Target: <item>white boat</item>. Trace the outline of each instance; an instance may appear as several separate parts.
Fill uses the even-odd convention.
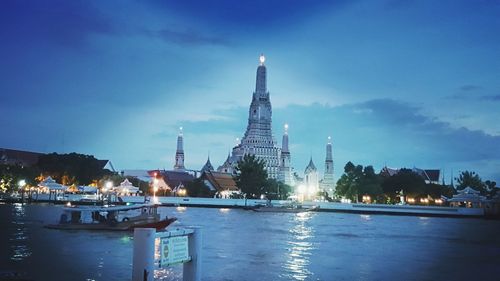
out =
[[[128,206],[69,206],[64,208],[60,218],[59,223],[46,225],[45,227],[53,229],[76,230],[116,230],[121,231],[132,230],[135,228],[154,228],[160,230],[165,228],[176,220],[176,218],[167,218],[161,219],[157,209],[159,205],[149,204],[137,204]]]

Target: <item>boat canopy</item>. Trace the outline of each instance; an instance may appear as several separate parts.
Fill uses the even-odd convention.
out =
[[[149,208],[159,206],[155,204],[133,204],[135,205],[123,206],[82,206],[68,207],[62,208],[66,211],[70,211],[75,212],[75,211],[86,212],[93,212],[97,211],[100,212],[121,211],[125,211],[144,208]]]

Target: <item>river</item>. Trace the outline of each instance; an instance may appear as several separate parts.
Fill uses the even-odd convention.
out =
[[[477,219],[438,218],[403,216],[367,215],[332,213],[259,213],[237,209],[161,207],[162,216],[175,216],[179,219],[172,227],[199,226],[203,229],[203,280],[398,280],[500,280],[500,221]],[[17,271],[23,278],[32,280],[131,280],[133,238],[131,233],[50,230],[43,228],[44,224],[57,222],[62,207],[42,204],[27,205],[15,204],[1,204],[0,209],[0,272]],[[182,280],[182,265],[165,269],[159,269],[156,273],[158,280]]]

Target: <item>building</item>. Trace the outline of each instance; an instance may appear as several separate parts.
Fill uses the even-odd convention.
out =
[[[291,168],[291,158],[289,149],[288,144],[288,124],[285,124],[284,129],[285,129],[284,134],[282,140],[282,147],[280,161],[280,167],[278,180],[290,186],[294,186],[294,178],[292,177]]]
[[[421,176],[427,184],[440,184],[439,180],[440,178],[440,174],[441,174],[439,169],[421,169],[413,167],[415,168],[411,169],[413,172]],[[401,169],[396,169],[385,166],[380,172],[381,176],[389,177],[398,174]]]
[[[152,180],[152,187],[158,189],[156,190],[162,191],[160,194],[164,193],[168,191],[173,193],[177,193],[180,189],[184,188],[188,183],[192,182],[195,178],[193,175],[185,171],[174,171],[156,170],[147,171]]]
[[[214,168],[212,164],[211,165],[210,156],[209,158],[208,156],[207,161],[200,171],[202,173],[208,171],[214,171]]]
[[[456,195],[455,195],[450,199],[448,201],[452,207],[480,208],[483,207],[484,202],[486,201],[486,197],[480,195],[480,191],[478,191],[468,186],[461,190],[458,190]]]
[[[184,161],[183,139],[183,129],[184,128],[180,127],[179,134],[177,138],[177,147],[175,157],[175,161],[174,170],[179,171],[183,171],[185,170]]]
[[[236,170],[237,160],[236,163],[232,160],[232,158],[230,154],[229,153],[225,161],[222,165],[218,167],[217,171],[219,172],[228,173],[234,175],[236,174]]]
[[[319,191],[319,177],[317,169],[315,166],[311,157],[310,161],[304,172],[304,184],[306,189],[306,193],[310,195],[312,195]]]
[[[248,124],[245,134],[241,140],[232,150],[232,154],[221,167],[221,171],[234,172],[234,168],[239,160],[246,154],[254,155],[258,158],[264,160],[266,164],[265,168],[269,178],[277,179],[279,174],[280,166],[280,154],[281,150],[276,145],[272,132],[272,107],[269,93],[267,90],[267,70],[265,64],[265,58],[262,54],[259,59],[260,63],[257,69],[256,78],[256,85],[249,110]]]
[[[230,198],[232,194],[236,194],[240,193],[232,174],[228,173],[224,173],[212,171],[204,171],[200,177],[203,182],[211,191],[215,192],[215,196],[221,198]]]
[[[326,151],[325,166],[324,174],[323,178],[320,183],[320,189],[327,192],[331,195],[335,192],[334,172],[334,168],[332,148],[331,138],[329,135],[328,140],[326,147]]]

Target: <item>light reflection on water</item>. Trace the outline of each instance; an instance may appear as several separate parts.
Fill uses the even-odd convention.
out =
[[[303,281],[312,274],[308,269],[310,262],[311,249],[313,249],[313,245],[310,241],[314,239],[314,235],[313,228],[307,225],[307,223],[314,214],[310,212],[296,213],[292,220],[293,222],[293,226],[288,232],[292,235],[287,243],[288,251],[286,261],[283,267],[286,273],[284,275],[287,279]]]
[[[10,259],[14,261],[21,261],[32,255],[32,253],[30,248],[28,244],[29,231],[25,224],[25,206],[20,203],[14,203],[12,210],[12,216],[14,219],[12,222],[12,227],[14,231],[11,233],[11,237],[9,238],[12,252]]]
[[[203,230],[203,281],[258,280],[374,280],[401,280],[401,276],[408,280],[491,280],[498,275],[500,237],[491,233],[498,233],[500,222],[488,220],[405,217],[326,213],[263,213],[234,209],[225,210],[217,209],[160,207],[161,216],[175,216],[179,219],[172,227],[200,226]],[[42,224],[56,222],[60,214],[61,206],[36,205],[0,205],[0,241],[7,241],[5,250],[0,251],[0,269],[14,270],[26,274],[26,278],[39,281],[76,280],[130,280],[132,268],[133,233],[70,231],[44,229]],[[182,280],[182,265],[154,270],[158,281]],[[476,270],[470,271],[471,266]]]

